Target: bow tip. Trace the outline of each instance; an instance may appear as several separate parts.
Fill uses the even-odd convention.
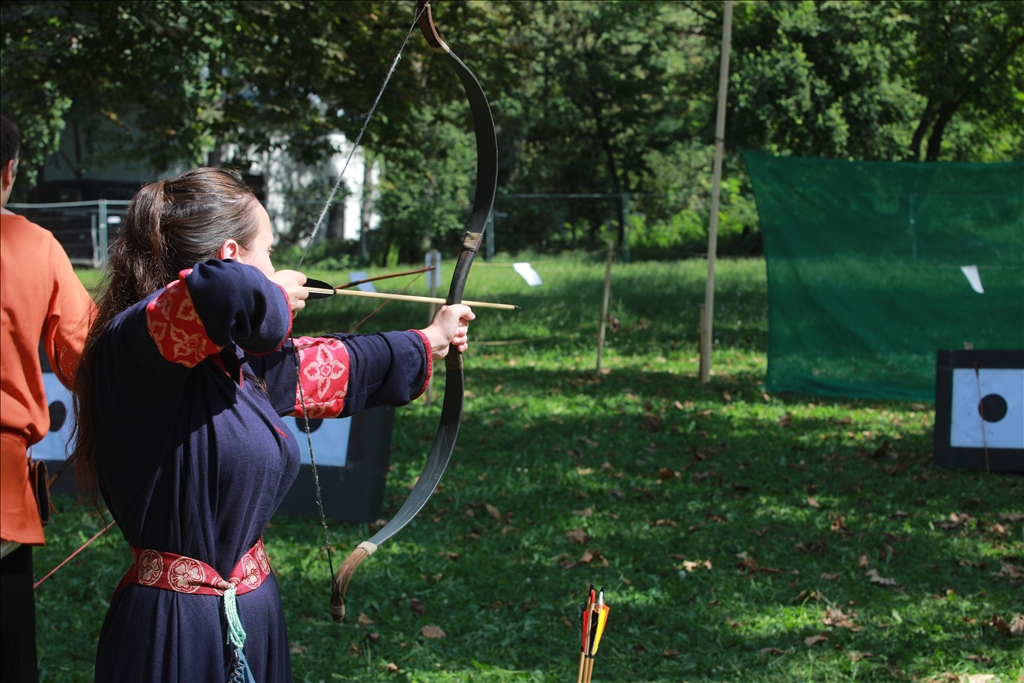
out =
[[[339,624],[344,620],[345,614],[345,609],[344,600],[342,596],[336,593],[332,593],[329,611],[334,622]]]

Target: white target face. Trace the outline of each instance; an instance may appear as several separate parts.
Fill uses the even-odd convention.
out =
[[[53,373],[43,373],[43,383],[50,414],[50,430],[39,443],[32,446],[32,457],[36,460],[61,461],[65,460],[68,454],[67,447],[72,434],[73,414],[73,400],[71,392],[63,386]]]
[[[973,368],[954,368],[953,373],[950,442],[951,447],[1017,449],[1024,449],[1024,369],[981,369],[976,372]]]
[[[310,420],[310,435],[312,440],[314,452],[318,466],[326,466],[345,467],[347,460],[347,452],[351,423],[351,417],[333,419]],[[283,420],[295,437],[300,449],[302,464],[311,464],[304,420],[286,416]]]

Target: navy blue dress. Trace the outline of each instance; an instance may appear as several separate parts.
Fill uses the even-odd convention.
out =
[[[257,541],[299,471],[299,449],[280,416],[302,412],[297,395],[302,394],[310,417],[342,417],[371,406],[404,404],[421,394],[431,370],[429,347],[422,334],[414,331],[290,340],[291,317],[284,292],[256,269],[233,261],[209,261],[183,273],[179,280],[118,315],[103,334],[96,358],[98,475],[101,493],[127,542],[134,547],[178,554],[201,560],[227,578],[240,559]],[[101,631],[95,669],[96,681],[156,682],[226,681],[232,661],[221,597],[186,594],[130,583],[113,598]],[[238,597],[238,610],[247,635],[244,652],[258,683],[291,681],[289,649],[279,590],[273,575],[260,588]]]

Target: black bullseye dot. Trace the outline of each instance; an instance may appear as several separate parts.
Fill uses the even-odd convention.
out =
[[[50,431],[55,432],[59,431],[63,425],[67,417],[67,409],[61,401],[54,401],[48,405],[50,421]]]
[[[309,433],[312,433],[319,429],[323,423],[323,419],[309,419],[308,422],[308,429]],[[302,418],[298,418],[297,421],[300,429],[305,430],[306,421]]]
[[[1003,419],[1007,413],[1008,408],[1006,400],[1001,396],[997,394],[988,394],[981,399],[978,407],[979,413],[986,422],[997,422]]]

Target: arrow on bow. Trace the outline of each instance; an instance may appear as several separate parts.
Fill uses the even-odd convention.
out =
[[[472,213],[462,241],[460,253],[446,301],[448,305],[461,303],[469,271],[482,240],[487,221],[493,206],[496,189],[498,164],[496,135],[488,101],[479,82],[471,71],[439,36],[434,25],[428,0],[418,0],[416,9],[419,27],[431,49],[442,57],[455,71],[462,83],[470,103],[477,144],[477,169],[476,192]],[[360,564],[382,544],[407,525],[425,506],[444,473],[454,448],[461,420],[464,388],[463,358],[453,345],[445,359],[446,383],[440,423],[423,471],[409,496],[394,518],[371,538],[361,543],[344,561],[334,576],[330,612],[335,622],[340,623],[345,616],[344,597],[352,576]]]

